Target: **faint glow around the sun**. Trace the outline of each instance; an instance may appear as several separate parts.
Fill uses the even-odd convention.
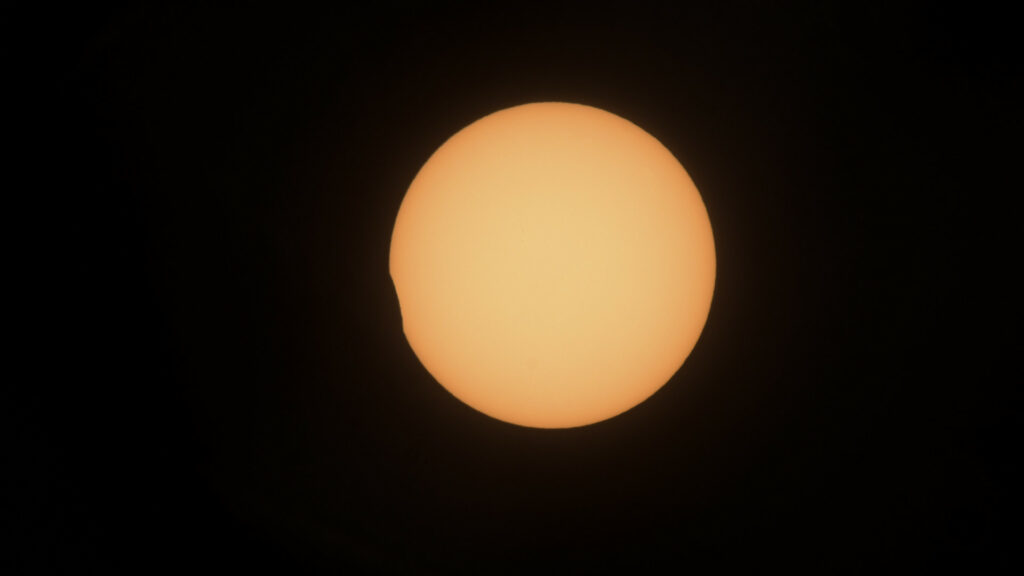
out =
[[[659,141],[629,121],[593,107],[564,103],[534,103],[502,110],[482,118],[455,134],[430,157],[410,186],[400,208],[392,235],[390,267],[402,314],[404,332],[415,354],[441,385],[466,404],[497,419],[530,427],[561,428],[591,424],[620,414],[647,399],[674,375],[695,346],[709,313],[715,279],[716,260],[711,225],[702,198],[684,168]]]

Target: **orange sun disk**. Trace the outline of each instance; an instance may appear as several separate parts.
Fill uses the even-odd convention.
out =
[[[684,168],[658,140],[627,120],[596,108],[577,104],[547,102],[522,105],[492,113],[456,133],[429,158],[410,186],[400,208],[392,235],[390,266],[408,342],[427,370],[454,396],[475,409],[506,422],[540,428],[574,427],[605,420],[638,405],[664,385],[683,364],[698,340],[709,313],[715,281],[716,260],[710,220],[700,194]]]

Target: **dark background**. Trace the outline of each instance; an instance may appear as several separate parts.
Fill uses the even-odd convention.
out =
[[[1013,268],[1008,181],[999,176],[1011,105],[1007,15],[906,4],[765,3],[723,6],[625,2],[612,8],[502,5],[485,9],[432,4],[287,11],[251,7],[91,8],[51,15],[26,57],[44,59],[28,149],[42,154],[34,196],[45,205],[35,237],[51,254],[35,261],[41,304],[33,338],[44,347],[15,425],[26,474],[13,481],[10,521],[27,539],[14,556],[26,571],[300,573],[619,573],[736,567],[869,568],[1010,567],[1007,464],[1014,457],[1000,360],[1019,351],[1007,275]],[[679,158],[703,194],[715,232],[719,266],[715,300],[702,340],[678,374],[649,401],[612,420],[579,429],[546,431],[509,426],[465,407],[432,380],[405,342],[387,264],[390,233],[404,191],[426,158],[451,134],[483,115],[516,104],[545,100],[580,102],[618,113],[653,134]]]

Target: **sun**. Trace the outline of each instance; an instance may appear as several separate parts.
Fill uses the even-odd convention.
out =
[[[547,102],[521,105],[489,114],[459,131],[434,152],[413,180],[399,209],[391,240],[390,269],[401,311],[404,332],[414,353],[434,378],[459,400],[494,418],[519,425],[542,428],[568,428],[595,423],[624,412],[649,398],[677,372],[696,344],[709,314],[715,283],[716,259],[710,219],[701,196],[683,166],[658,140],[628,120],[596,108],[578,104]]]

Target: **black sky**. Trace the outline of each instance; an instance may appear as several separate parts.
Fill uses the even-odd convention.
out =
[[[37,262],[43,306],[37,336],[46,350],[16,424],[28,474],[10,490],[29,538],[16,557],[29,569],[85,572],[376,573],[630,573],[777,566],[823,570],[1010,566],[1007,464],[1014,456],[1001,360],[1019,352],[1007,275],[1019,262],[1005,201],[1013,187],[999,176],[1011,154],[999,151],[1011,104],[1005,15],[905,4],[767,3],[727,6],[627,2],[606,10],[509,5],[471,8],[435,3],[287,11],[249,6],[105,9],[55,15],[37,49],[49,62],[36,118],[43,163],[37,196],[45,206],[38,236],[51,255]],[[511,105],[546,100],[581,102],[619,114],[653,134],[681,160],[702,193],[714,228],[719,265],[715,301],[702,339],[680,372],[650,400],[619,418],[577,430],[539,431],[503,424],[463,406],[432,380],[405,342],[387,261],[391,228],[405,189],[428,156],[451,134],[483,115]]]

